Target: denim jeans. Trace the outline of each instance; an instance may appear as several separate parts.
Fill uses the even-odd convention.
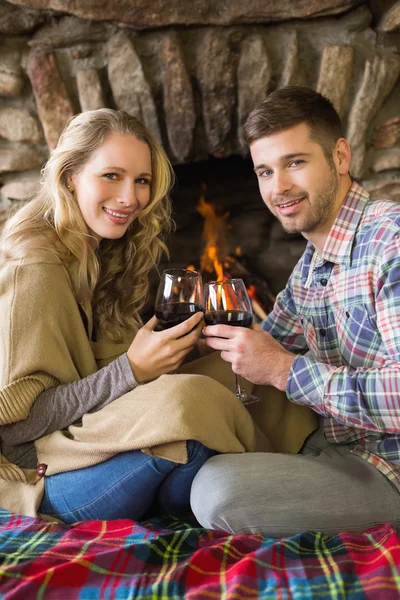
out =
[[[137,520],[141,519],[151,506],[155,504],[161,513],[178,514],[190,509],[190,491],[192,482],[197,472],[209,457],[216,453],[196,441],[189,440],[187,444],[188,460],[187,464],[178,464],[162,458],[150,456],[140,451],[132,451],[121,453],[104,462],[82,469],[56,474],[45,478],[45,493],[38,512],[56,517],[67,523],[71,523],[82,520],[98,519],[102,520],[126,518]]]

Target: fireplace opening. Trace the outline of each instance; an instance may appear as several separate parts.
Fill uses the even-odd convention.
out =
[[[251,159],[236,156],[223,159],[212,159],[175,166],[176,183],[172,192],[173,216],[176,228],[166,241],[170,251],[170,261],[165,256],[158,269],[187,267],[202,271],[203,281],[218,280],[224,278],[240,277],[244,280],[253,302],[253,310],[259,321],[270,310],[276,295],[285,285],[290,273],[305,247],[305,239],[300,235],[289,235],[284,232],[279,222],[268,210],[261,199]],[[150,298],[147,312],[151,317],[152,303],[159,277],[155,272],[151,278]]]

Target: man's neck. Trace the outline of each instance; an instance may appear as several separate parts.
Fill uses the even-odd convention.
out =
[[[342,205],[352,185],[352,181],[349,175],[347,175],[340,178],[339,187],[336,197],[335,206],[334,210],[333,210],[329,220],[317,230],[306,234],[302,234],[308,241],[312,243],[316,250],[320,253],[323,251],[326,241]]]

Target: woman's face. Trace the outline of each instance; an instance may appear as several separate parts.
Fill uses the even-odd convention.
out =
[[[94,151],[79,172],[72,175],[68,181],[80,208],[85,221],[90,231],[99,242],[103,239],[119,239],[124,235],[130,225],[150,201],[151,181],[152,176],[151,155],[148,145],[132,135],[124,135],[117,133],[112,133],[106,137],[103,144]]]

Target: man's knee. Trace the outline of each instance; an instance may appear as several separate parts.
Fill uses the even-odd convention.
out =
[[[191,507],[198,521],[203,527],[211,529],[221,529],[228,532],[230,529],[223,515],[229,514],[231,506],[235,503],[235,478],[231,475],[228,462],[230,461],[227,456],[220,455],[211,458],[204,464],[196,475],[193,482],[191,490]]]

